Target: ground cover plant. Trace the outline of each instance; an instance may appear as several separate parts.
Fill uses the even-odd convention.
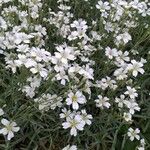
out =
[[[150,2],[147,0],[111,0],[107,1],[97,0],[0,0],[0,150],[104,150],[150,150]]]

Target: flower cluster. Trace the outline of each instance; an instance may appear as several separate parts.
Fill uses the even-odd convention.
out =
[[[18,0],[17,6],[12,0],[2,0],[0,3],[0,31],[0,52],[5,62],[5,68],[12,71],[15,74],[21,74],[25,78],[23,82],[18,82],[19,90],[30,100],[35,102],[41,112],[47,112],[50,110],[58,110],[62,124],[62,129],[70,129],[70,136],[77,136],[78,131],[83,131],[86,126],[91,124],[95,114],[88,109],[89,104],[100,112],[113,107],[119,112],[119,116],[125,124],[132,124],[134,114],[141,109],[138,100],[138,91],[139,87],[136,86],[136,78],[144,73],[144,65],[147,61],[143,58],[136,57],[133,53],[134,49],[127,47],[133,39],[131,30],[139,26],[141,17],[145,18],[150,15],[150,3],[147,1],[132,0],[134,1],[116,0],[112,0],[111,2],[99,0],[91,9],[95,9],[97,16],[89,19],[78,16],[70,4],[70,0],[56,0],[57,9],[50,8],[49,4],[45,4],[40,0]],[[14,132],[18,132],[20,128],[15,123],[4,118],[0,121],[4,126],[0,131],[9,140],[14,136]],[[144,149],[145,141],[139,137],[140,130],[129,128],[128,135],[131,141],[135,139],[140,140],[139,150]],[[77,150],[76,145],[68,145],[62,150]],[[84,0],[89,6],[93,1]],[[47,8],[47,14],[43,13],[43,8]],[[3,115],[3,110],[0,109],[0,115]],[[97,70],[100,71],[100,75],[97,75]],[[52,89],[52,84],[56,88]],[[148,24],[143,26],[146,28]],[[111,96],[110,92],[114,93]]]

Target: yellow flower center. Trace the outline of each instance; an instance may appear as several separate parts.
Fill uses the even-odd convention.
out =
[[[72,95],[72,99],[73,101],[77,101],[77,96],[74,95],[73,97]]]
[[[77,123],[77,121],[73,120],[70,122],[71,126],[72,127],[76,127]]]
[[[6,125],[7,130],[10,131],[12,130],[12,125],[10,123],[7,127]]]

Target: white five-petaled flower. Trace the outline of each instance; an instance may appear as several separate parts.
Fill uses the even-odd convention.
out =
[[[124,63],[125,60],[127,62],[131,59],[128,57],[129,53],[130,52],[126,51],[123,53],[122,51],[118,51],[118,57],[116,57],[116,60],[121,63]]]
[[[105,54],[109,59],[113,59],[113,57],[117,57],[118,55],[117,49],[115,48],[111,49],[110,47],[106,47],[105,52]]]
[[[138,111],[140,111],[140,108],[136,102],[132,101],[126,101],[125,103],[128,108],[129,108],[129,112],[132,114],[136,113],[135,112],[135,110]]]
[[[127,32],[126,32],[122,34],[119,34],[116,38],[119,43],[122,42],[125,44],[129,42],[128,41],[132,40],[132,39],[131,35]]]
[[[130,122],[128,121],[132,121],[132,115],[130,113],[126,113],[126,111],[123,116],[123,118],[126,120],[124,121]]]
[[[68,94],[68,98],[66,100],[67,105],[72,105],[72,108],[76,110],[79,108],[79,104],[83,104],[86,103],[86,99],[84,95],[83,96],[82,92],[78,91],[74,94],[72,91]]]
[[[75,20],[71,25],[72,28],[76,28],[78,30],[85,30],[89,27],[86,25],[86,21],[85,21],[81,19],[77,20],[79,21]]]
[[[137,97],[138,97],[138,93],[137,95],[136,90],[135,88],[131,88],[130,86],[127,86],[127,91],[123,94],[129,95],[130,98],[133,99]]]
[[[58,52],[55,52],[55,57],[61,61],[62,63],[67,64],[68,62],[68,60],[74,60],[75,59],[74,52],[73,48],[69,47],[65,47],[65,48],[61,46],[57,46],[56,48]]]
[[[127,75],[127,71],[123,68],[122,67],[120,68],[115,70],[114,75],[114,77],[115,75],[117,80],[122,80],[127,78],[128,76]]]
[[[138,74],[138,72],[142,74],[144,73],[144,69],[141,67],[143,67],[143,63],[139,62],[138,62],[135,60],[131,60],[131,63],[133,64],[129,64],[127,68],[129,71],[132,71],[132,74],[135,78]]]
[[[98,99],[95,100],[96,104],[96,107],[99,107],[103,109],[104,107],[109,108],[111,106],[109,102],[108,103],[109,98],[105,97],[103,97],[100,95],[98,95]]]
[[[132,141],[136,138],[138,141],[140,138],[140,136],[138,135],[140,132],[140,131],[137,127],[135,130],[131,128],[129,128],[128,131],[128,133],[127,133],[130,138],[131,142]]]
[[[71,145],[68,145],[61,150],[77,150],[77,146],[75,145],[69,146]]]
[[[11,122],[6,119],[3,118],[1,121],[1,122],[5,127],[0,129],[0,134],[7,135],[7,140],[12,140],[10,139],[14,137],[14,132],[18,132],[20,129],[20,127],[17,127],[17,126],[16,122]]]
[[[85,109],[80,111],[83,113],[81,115],[82,119],[86,125],[87,124],[90,125],[91,123],[91,119],[93,118],[92,115],[86,113],[86,110]]]
[[[116,97],[115,100],[116,103],[118,103],[118,107],[122,108],[124,103],[125,103],[125,95],[120,95],[120,98]]]
[[[76,136],[77,134],[77,130],[78,130],[82,131],[84,127],[85,124],[80,115],[76,115],[75,117],[71,116],[66,119],[66,122],[62,123],[62,125],[64,129],[71,128],[70,133],[70,135]]]
[[[61,117],[59,118],[67,118],[71,115],[71,111],[66,109],[65,107],[63,110],[62,108],[62,114],[61,112],[59,116]]]
[[[97,3],[96,8],[100,10],[101,12],[105,12],[106,10],[110,10],[110,7],[108,2],[104,2],[104,4],[102,1],[98,1],[98,5]]]
[[[46,78],[48,75],[48,70],[44,68],[45,66],[41,64],[37,64],[37,65],[31,68],[30,71],[34,74],[39,73],[41,77]]]

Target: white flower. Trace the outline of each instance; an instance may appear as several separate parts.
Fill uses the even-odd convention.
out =
[[[68,67],[68,64],[63,64],[60,59],[55,57],[54,55],[51,59],[52,63],[55,65],[54,68],[55,71],[58,72],[64,71],[65,70],[63,69]]]
[[[20,129],[21,128],[16,126],[18,125],[14,122],[11,122],[3,118],[1,121],[1,122],[5,127],[1,129],[0,130],[0,134],[7,135],[7,140],[12,140],[10,139],[14,137],[14,132],[18,132]]]
[[[78,32],[76,31],[72,31],[70,35],[68,36],[68,40],[71,41],[77,39],[78,35]]]
[[[125,95],[120,95],[120,98],[115,98],[115,102],[118,103],[118,107],[122,108],[125,101]]]
[[[30,71],[34,74],[39,73],[41,77],[46,78],[48,75],[48,70],[44,68],[45,66],[41,64],[37,64],[37,65],[30,69]]]
[[[65,71],[61,71],[60,73],[56,74],[55,78],[60,81],[62,82],[59,82],[63,85],[67,84],[66,83],[66,79],[68,82],[69,80],[68,76],[65,74]]]
[[[116,69],[114,73],[114,77],[115,75],[117,80],[122,80],[127,78],[127,71],[123,68],[118,68],[120,69]]]
[[[99,3],[96,5],[96,8],[100,10],[101,12],[105,12],[106,10],[110,10],[110,7],[108,2],[104,2],[104,4],[101,0],[97,2]]]
[[[83,68],[80,69],[79,74],[83,75],[85,78],[90,79],[94,79],[93,76],[94,76],[93,73],[94,72],[92,68],[89,67],[89,65],[85,65],[87,66],[83,69]]]
[[[0,109],[0,115],[1,117],[4,113],[3,109],[1,107]]]
[[[127,86],[127,91],[123,94],[129,95],[130,98],[133,99],[137,97],[138,97],[138,93],[137,95],[136,90],[135,88],[131,88],[130,86]]]
[[[111,89],[115,90],[117,88],[116,81],[115,80],[111,80],[111,78],[107,76],[105,77],[107,78],[103,78],[99,81],[96,81],[96,86],[103,89],[104,90],[109,87]]]
[[[41,83],[41,77],[35,76],[34,77],[30,77],[26,80],[29,82],[30,82],[30,86],[34,88],[39,87]]]
[[[32,87],[28,85],[26,85],[22,88],[22,92],[25,92],[27,97],[28,95],[31,99],[32,98],[35,96],[35,87]]]
[[[61,60],[62,63],[67,64],[68,62],[68,60],[75,60],[74,51],[72,47],[67,47],[63,48],[62,46],[57,46],[56,48],[58,52],[55,52],[55,56],[56,58]]]
[[[117,49],[113,48],[112,50],[110,47],[106,47],[105,52],[105,54],[109,59],[113,59],[113,57],[117,57],[118,55]]]
[[[70,116],[71,112],[71,111],[66,109],[65,107],[63,110],[62,108],[62,113],[60,113],[60,118],[68,118]]]
[[[128,133],[127,133],[130,138],[131,142],[132,141],[136,138],[138,141],[140,138],[140,136],[138,135],[140,132],[140,131],[137,127],[135,130],[131,128],[129,128],[128,131]]]
[[[132,48],[131,53],[134,55],[138,55],[139,53],[137,50],[133,49]]]
[[[76,115],[75,117],[71,117],[71,116],[68,118],[67,118],[66,122],[62,123],[62,125],[64,129],[71,128],[70,133],[70,135],[76,136],[77,134],[77,130],[78,130],[82,131],[85,124],[82,120],[80,115]]]
[[[118,57],[116,57],[116,60],[121,63],[124,63],[125,60],[127,62],[131,59],[128,57],[129,53],[130,52],[125,51],[124,54],[122,51],[118,51]]]
[[[91,119],[93,118],[92,115],[86,113],[86,112],[85,108],[84,110],[81,110],[82,115],[81,113],[82,120],[86,123],[84,124],[86,124],[90,125],[91,123]]]
[[[46,35],[47,34],[46,29],[47,28],[40,26],[42,25],[36,25],[35,28],[35,30],[44,35]]]
[[[102,37],[103,36],[99,35],[96,31],[91,31],[91,34],[93,38],[93,40],[97,40],[100,41]]]
[[[132,101],[126,101],[125,103],[128,108],[129,108],[129,112],[132,114],[136,113],[135,112],[135,110],[138,111],[140,111],[140,108],[136,102]]]
[[[86,99],[84,95],[83,96],[82,92],[78,91],[74,94],[75,93],[71,92],[68,94],[68,98],[66,100],[67,105],[72,105],[73,109],[77,110],[79,108],[79,104],[83,104],[86,103]]]
[[[147,63],[147,60],[143,58],[141,58],[140,62],[143,64]]]
[[[143,67],[143,63],[135,61],[136,60],[131,60],[131,63],[133,64],[129,64],[127,68],[130,72],[131,69],[132,72],[132,74],[135,78],[138,74],[139,71],[142,75],[144,73],[144,69],[141,67]]]
[[[69,146],[71,145],[68,145],[61,150],[77,150],[77,146],[75,145]]]
[[[99,107],[103,109],[104,107],[109,108],[111,106],[109,102],[106,102],[110,99],[106,97],[102,97],[101,95],[98,95],[98,99],[95,100],[96,104],[96,107]]]
[[[82,30],[86,30],[88,28],[86,24],[86,21],[85,21],[81,19],[80,18],[77,22],[76,19],[71,25],[72,28],[75,28],[80,31]]]
[[[130,122],[128,121],[132,121],[132,115],[129,113],[124,113],[123,118],[126,120],[124,121]]]
[[[113,32],[114,31],[114,27],[112,23],[110,22],[103,21],[105,22],[102,23],[106,26],[104,27],[107,32],[110,33],[108,32]]]
[[[132,39],[131,35],[127,32],[126,32],[122,34],[119,34],[116,38],[119,43],[121,43],[123,41],[124,44],[128,43],[128,41],[132,40]]]

